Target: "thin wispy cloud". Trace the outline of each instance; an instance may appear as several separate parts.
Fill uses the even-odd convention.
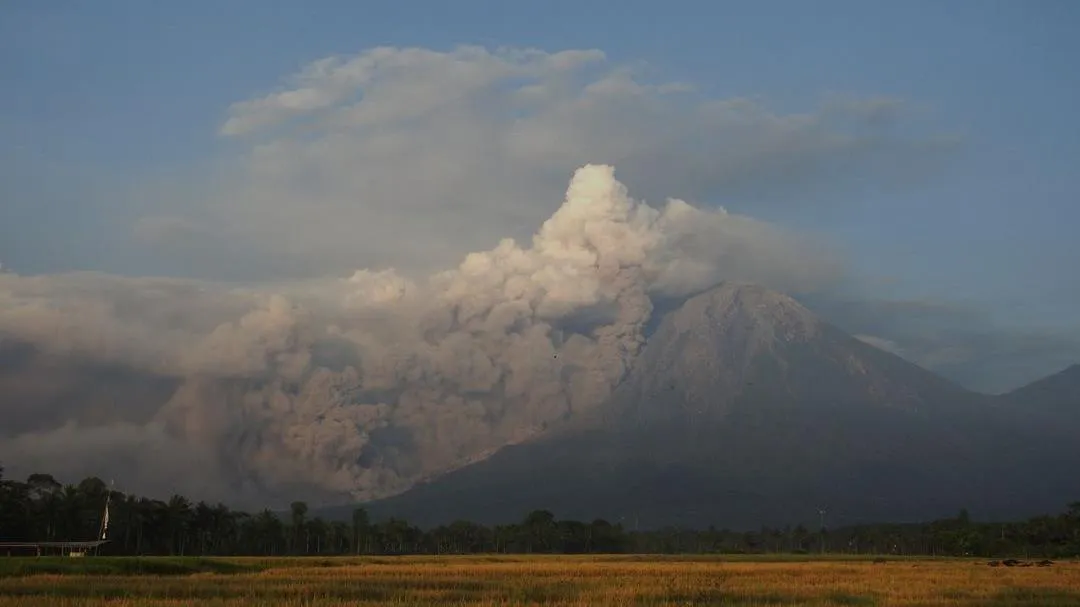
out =
[[[637,195],[658,204],[667,195],[708,203],[716,196],[755,187],[813,188],[851,176],[901,179],[916,166],[936,165],[952,146],[936,132],[905,138],[889,127],[905,121],[906,103],[890,98],[827,97],[820,106],[791,115],[771,111],[764,102],[746,98],[710,98],[685,83],[648,80],[629,66],[613,64],[598,50],[549,51],[460,47],[445,52],[419,48],[382,47],[357,54],[318,60],[261,94],[232,104],[218,130],[227,141],[245,148],[214,194],[138,220],[140,236],[152,228],[159,255],[185,256],[208,276],[293,277],[341,273],[357,267],[394,267],[404,271],[429,272],[470,251],[490,248],[502,237],[525,238],[556,209],[570,172],[587,163],[612,164]],[[216,250],[217,263],[208,263],[202,251]]]

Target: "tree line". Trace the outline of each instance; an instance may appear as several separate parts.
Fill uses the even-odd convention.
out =
[[[0,467],[0,542],[86,541],[98,539],[106,500],[109,504],[108,542],[97,550],[102,555],[298,556],[500,553],[822,553],[1061,558],[1080,556],[1080,502],[1070,504],[1062,513],[1003,523],[973,522],[965,510],[951,518],[912,524],[870,524],[831,529],[810,529],[802,525],[744,531],[711,528],[699,530],[672,527],[649,530],[628,530],[621,524],[600,519],[589,522],[560,520],[547,510],[532,511],[516,524],[489,526],[463,521],[424,530],[396,517],[374,523],[362,507],[355,508],[350,521],[330,521],[310,514],[305,502],[294,502],[282,516],[268,509],[253,513],[234,510],[222,504],[195,503],[177,494],[165,501],[111,491],[102,480],[92,477],[66,486],[47,474],[33,474],[25,481],[5,480]]]

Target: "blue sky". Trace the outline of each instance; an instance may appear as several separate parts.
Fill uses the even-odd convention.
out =
[[[163,3],[110,0],[38,2],[14,0],[0,6],[0,260],[22,274],[87,269],[121,273],[169,273],[176,268],[125,243],[138,197],[199,195],[205,179],[246,144],[218,135],[232,103],[272,92],[285,77],[330,54],[351,56],[380,45],[424,47],[442,51],[460,45],[536,47],[546,51],[599,48],[613,64],[646,64],[651,78],[694,83],[709,98],[760,97],[777,113],[807,112],[827,94],[896,97],[917,106],[916,128],[959,137],[960,144],[927,175],[894,183],[819,190],[775,204],[712,192],[702,203],[723,202],[730,210],[822,235],[841,249],[858,274],[875,280],[876,297],[959,301],[972,304],[1010,324],[1080,331],[1080,242],[1074,235],[1080,222],[1080,122],[1075,111],[1080,105],[1080,4],[1068,1],[832,2],[397,2],[393,3],[245,1]]]

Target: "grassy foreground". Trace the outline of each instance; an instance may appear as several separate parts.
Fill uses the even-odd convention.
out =
[[[891,559],[883,563],[857,559],[760,559],[722,557],[572,556],[472,556],[450,557],[243,559],[117,558],[55,559],[0,559],[0,607],[73,606],[211,606],[448,605],[705,605],[924,606],[943,605],[1022,606],[1080,606],[1080,563],[1060,562],[1048,567],[1014,568],[988,567],[985,560]]]

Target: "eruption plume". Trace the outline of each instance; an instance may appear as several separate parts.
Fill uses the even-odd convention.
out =
[[[131,407],[90,407],[78,402],[49,418],[66,420],[62,428],[37,426],[26,420],[9,423],[0,458],[51,466],[63,436],[66,463],[87,462],[108,442],[106,465],[130,457],[144,463],[147,480],[155,474],[148,453],[198,462],[201,478],[188,489],[198,496],[241,487],[246,494],[287,496],[303,487],[324,496],[379,497],[404,490],[419,479],[456,467],[535,434],[551,423],[599,405],[625,375],[642,345],[657,298],[682,298],[727,279],[753,281],[790,292],[811,287],[837,271],[828,258],[778,228],[721,210],[703,210],[676,199],[659,208],[631,199],[609,165],[586,165],[575,171],[562,205],[540,228],[527,246],[506,238],[492,249],[467,255],[457,267],[415,281],[390,269],[358,271],[346,279],[252,289],[171,280],[129,279],[81,274],[45,278],[0,274],[0,331],[11,343],[32,344],[35,354],[8,353],[9,357],[43,356],[134,369],[163,378],[162,391],[141,396],[142,417],[133,417]],[[0,373],[8,393],[18,398],[18,379]],[[6,411],[18,412],[13,404],[0,402]]]

